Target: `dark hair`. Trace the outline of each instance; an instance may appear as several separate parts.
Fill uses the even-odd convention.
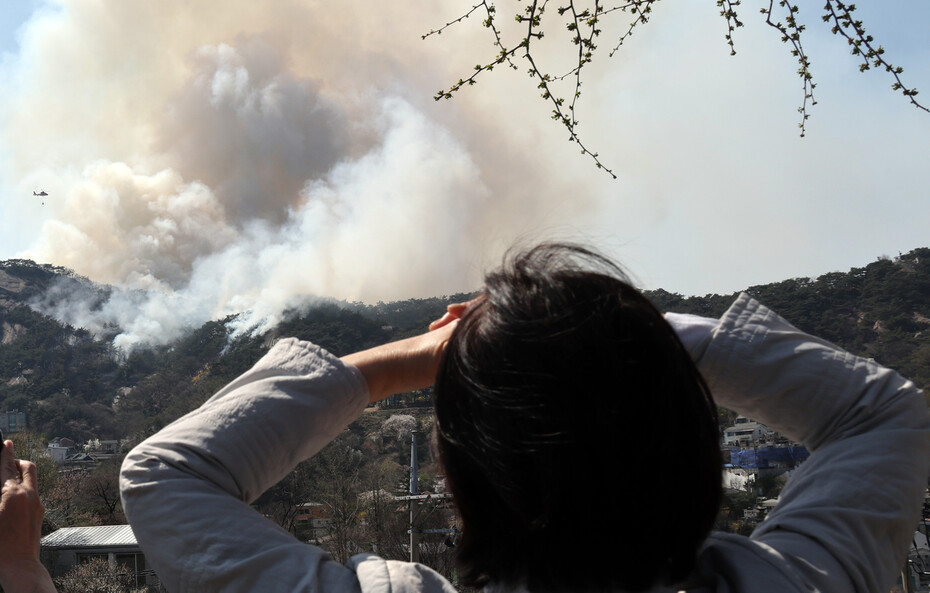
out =
[[[485,292],[461,319],[450,340],[439,369],[435,388],[438,450],[463,526],[457,554],[461,578],[469,585],[523,586],[535,593],[549,591],[643,590],[659,582],[672,584],[688,574],[717,514],[721,490],[720,459],[716,408],[708,388],[675,333],[657,309],[629,283],[621,269],[603,257],[576,245],[544,244],[509,256],[502,268],[485,276]]]

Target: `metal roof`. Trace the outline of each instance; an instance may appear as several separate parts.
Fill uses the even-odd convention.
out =
[[[110,525],[108,526],[97,526],[62,528],[43,537],[41,541],[41,548],[80,548],[118,546],[126,547],[131,546],[138,546],[137,541],[130,525]]]
[[[724,430],[724,432],[737,433],[748,433],[753,431],[760,427],[765,427],[759,423],[755,422],[749,422],[747,423],[743,423],[732,425]]]

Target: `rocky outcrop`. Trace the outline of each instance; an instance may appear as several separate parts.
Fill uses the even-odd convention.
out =
[[[0,289],[15,293],[20,293],[26,287],[26,282],[19,278],[10,275],[0,269]]]
[[[17,338],[25,334],[27,330],[25,327],[19,324],[10,324],[4,321],[1,328],[2,330],[2,337],[0,337],[0,344],[9,344]]]

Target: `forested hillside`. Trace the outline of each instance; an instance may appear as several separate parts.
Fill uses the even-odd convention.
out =
[[[881,258],[861,268],[854,268],[845,273],[837,272],[825,274],[816,279],[798,278],[766,285],[748,287],[746,292],[780,314],[802,330],[827,339],[858,355],[874,358],[884,364],[898,370],[924,388],[930,386],[930,248],[920,248],[893,259]],[[736,295],[711,295],[687,298],[662,291],[655,291],[648,294],[661,309],[696,313],[716,317],[723,313]]]
[[[448,303],[470,298],[464,294],[373,305],[324,301],[290,315],[288,320],[266,334],[231,339],[226,320],[210,321],[169,346],[136,350],[127,356],[113,349],[107,336],[92,336],[86,329],[67,326],[34,311],[28,304],[39,299],[50,303],[72,290],[105,301],[110,291],[63,269],[20,260],[0,262],[0,411],[25,410],[29,428],[46,437],[65,436],[80,442],[91,438],[136,440],[192,409],[257,360],[277,338],[291,335],[316,342],[338,355],[413,334],[441,314]],[[826,274],[816,279],[801,278],[745,289],[805,331],[820,335],[856,353],[876,359],[903,372],[922,386],[930,385],[930,249],[921,248],[895,259],[882,258],[861,268]],[[648,293],[659,308],[719,317],[736,294],[687,297],[659,290]]]

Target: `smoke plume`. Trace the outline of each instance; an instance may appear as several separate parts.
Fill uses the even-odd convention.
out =
[[[546,209],[545,191],[531,177],[490,209],[491,193],[485,179],[523,174],[520,157],[508,157],[509,143],[502,137],[479,153],[469,146],[470,135],[489,131],[486,123],[463,121],[442,114],[429,98],[434,87],[447,82],[441,46],[425,53],[410,50],[436,14],[397,7],[383,10],[388,24],[416,16],[423,28],[367,30],[369,4],[350,3],[338,12],[314,2],[281,2],[265,10],[250,2],[195,2],[155,4],[138,0],[106,0],[99,2],[62,1],[51,3],[24,27],[21,52],[3,71],[19,91],[2,103],[6,138],[16,145],[12,175],[23,187],[45,187],[50,195],[44,221],[25,257],[65,266],[93,280],[118,287],[104,304],[80,295],[58,296],[39,305],[62,321],[99,332],[116,323],[123,331],[114,342],[121,348],[168,341],[208,320],[242,312],[238,330],[273,325],[283,312],[315,295],[371,302],[468,290],[477,286],[481,243],[505,240]],[[507,169],[488,165],[508,159]]]
[[[720,13],[710,2],[665,5],[612,60],[605,55],[628,28],[619,10],[603,21],[602,46],[585,79],[578,116],[584,141],[621,177],[616,183],[594,168],[556,122],[518,55],[516,71],[502,66],[450,101],[433,102],[434,93],[497,57],[492,36],[476,16],[423,41],[420,35],[458,18],[472,3],[278,0],[270,4],[245,0],[48,0],[20,30],[19,51],[0,57],[0,239],[16,245],[15,256],[69,267],[79,274],[115,287],[106,303],[71,284],[41,304],[45,312],[105,336],[120,326],[119,348],[163,343],[204,322],[243,312],[235,330],[269,327],[286,311],[315,296],[374,302],[475,290],[482,272],[515,240],[557,236],[588,242],[628,265],[646,285],[691,294],[726,293],[758,284],[860,266],[875,256],[924,246],[930,210],[922,157],[930,151],[926,114],[910,108],[879,77],[862,78],[844,43],[812,20],[806,44],[815,54],[818,106],[804,139],[797,137],[797,61],[761,21],[741,29],[735,58],[720,35]],[[869,22],[881,26],[919,89],[927,79],[925,49],[927,4],[911,0],[891,11],[876,2]],[[540,59],[578,55],[567,31],[556,22],[551,34],[533,42]],[[544,69],[556,76],[571,71],[571,61]],[[501,26],[525,27],[501,13]]]

